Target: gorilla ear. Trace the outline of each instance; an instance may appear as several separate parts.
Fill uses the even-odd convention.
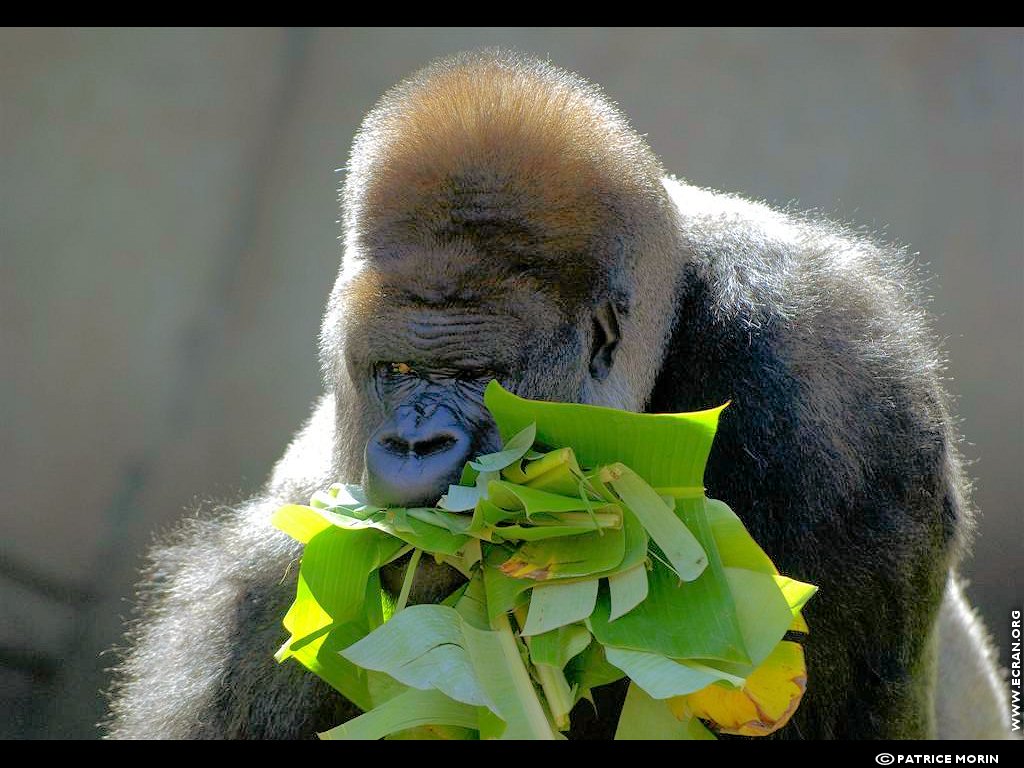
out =
[[[592,377],[598,381],[605,379],[610,372],[620,337],[618,314],[611,301],[602,304],[593,315],[593,334],[589,370]]]

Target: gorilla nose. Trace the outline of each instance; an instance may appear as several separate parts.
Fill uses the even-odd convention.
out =
[[[369,440],[366,449],[367,495],[373,503],[383,506],[427,506],[435,504],[451,483],[458,483],[464,465],[470,458],[472,440],[465,430],[441,413],[436,413],[425,419],[396,419],[384,424]]]

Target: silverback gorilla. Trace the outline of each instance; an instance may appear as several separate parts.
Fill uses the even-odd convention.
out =
[[[542,61],[490,51],[459,55],[429,66],[387,93],[364,121],[353,146],[342,196],[344,252],[319,342],[326,391],[273,472],[263,495],[231,510],[194,516],[152,553],[113,692],[107,731],[113,737],[232,738],[306,738],[355,714],[352,706],[297,664],[272,659],[285,636],[281,621],[294,595],[298,547],[267,523],[274,508],[338,481],[363,483],[379,504],[434,503],[472,455],[496,449],[498,437],[481,398],[491,377],[522,396],[659,412],[702,409],[730,400],[705,478],[709,494],[730,504],[783,572],[821,587],[807,611],[809,691],[782,738],[909,738],[999,735],[1002,703],[987,641],[954,576],[970,525],[969,506],[935,342],[901,253],[837,226],[686,184],[672,177],[599,89]],[[598,699],[598,715],[577,708],[571,737],[610,738],[625,689],[609,685]],[[459,575],[440,564],[419,571],[413,597],[422,603],[452,591]],[[384,583],[400,583],[403,564],[394,564]]]

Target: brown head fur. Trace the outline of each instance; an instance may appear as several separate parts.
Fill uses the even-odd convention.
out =
[[[513,269],[553,262],[564,280],[566,262],[587,253],[587,262],[617,257],[594,246],[616,241],[610,234],[637,230],[637,202],[662,197],[660,164],[626,120],[596,87],[542,61],[490,51],[462,54],[435,63],[389,91],[367,117],[355,142],[343,196],[346,230],[360,253],[380,258],[396,254],[404,246],[438,251],[467,244],[482,255],[512,262]]]

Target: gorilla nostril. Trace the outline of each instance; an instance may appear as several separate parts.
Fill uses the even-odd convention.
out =
[[[422,458],[447,451],[453,448],[457,443],[456,438],[449,434],[440,434],[421,441],[417,441],[413,446],[413,450],[417,456]]]
[[[390,453],[401,456],[408,455],[410,447],[408,441],[393,435],[388,435],[380,440],[380,443],[384,449]]]
[[[406,457],[413,456],[417,458],[424,458],[451,450],[458,444],[458,440],[454,435],[447,433],[441,433],[422,439],[411,441],[394,434],[385,435],[377,441],[386,452],[399,457]]]

